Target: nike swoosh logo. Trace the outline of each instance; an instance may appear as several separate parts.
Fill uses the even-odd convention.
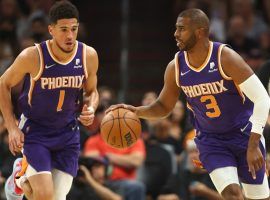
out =
[[[249,123],[243,128],[240,128],[241,132],[245,132],[243,131],[248,127]]]
[[[181,72],[181,74],[180,72],[181,76],[183,76],[190,72],[190,70],[189,70],[185,72]]]
[[[48,69],[54,66],[55,65],[57,64],[53,64],[51,65],[45,65],[45,68]]]

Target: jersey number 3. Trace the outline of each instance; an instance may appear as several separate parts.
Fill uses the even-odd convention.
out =
[[[221,114],[220,108],[218,107],[217,102],[214,96],[212,95],[208,95],[204,96],[201,96],[200,100],[202,103],[206,103],[206,107],[208,111],[207,110],[206,115],[210,118],[215,118],[220,116]]]
[[[58,103],[57,107],[56,111],[57,109],[57,112],[62,111],[62,107],[64,102],[65,94],[65,90],[60,90]]]

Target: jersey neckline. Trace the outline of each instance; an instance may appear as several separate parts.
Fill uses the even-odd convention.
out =
[[[66,65],[70,63],[75,57],[77,53],[78,47],[78,41],[76,41],[75,46],[75,52],[74,50],[73,54],[68,61],[64,62],[59,61],[54,55],[53,56],[52,50],[49,44],[49,41],[51,40],[47,40],[46,43],[46,47],[47,45],[48,52],[52,59],[57,63],[58,63],[62,65]]]
[[[210,60],[212,54],[213,48],[213,43],[214,42],[210,41],[209,42],[210,46],[209,44],[208,54],[205,60],[201,66],[199,67],[195,67],[190,64],[188,58],[187,53],[185,50],[184,53],[185,61],[188,67],[192,70],[196,72],[200,72],[201,71],[206,67]]]

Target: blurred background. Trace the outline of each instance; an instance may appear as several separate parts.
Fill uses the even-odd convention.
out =
[[[178,50],[174,37],[176,18],[181,11],[188,8],[200,8],[209,16],[211,24],[210,30],[211,34],[211,40],[226,43],[241,55],[257,74],[264,62],[270,59],[270,0],[109,0],[71,0],[77,7],[80,13],[80,23],[78,40],[83,42],[95,48],[99,56],[100,64],[98,74],[98,84],[101,95],[101,103],[98,113],[102,116],[105,107],[114,102],[124,102],[138,105],[151,103],[157,96],[163,85],[163,75],[167,64],[171,61]],[[179,184],[179,171],[189,169],[189,152],[194,146],[189,142],[192,134],[192,128],[187,121],[187,114],[184,106],[184,102],[180,99],[175,111],[168,119],[156,122],[142,121],[143,127],[142,139],[145,145],[144,162],[135,167],[138,172],[138,179],[146,185],[147,194],[151,193],[152,199],[158,198],[160,188],[164,188],[165,193],[177,193],[179,199],[196,199],[194,198],[184,198],[184,194],[179,194],[179,188],[183,181]],[[47,14],[54,0],[0,0],[0,75],[6,70],[23,49],[50,38],[47,29],[48,21]],[[158,188],[149,188],[153,183],[147,183],[145,175],[142,169],[143,163],[159,163],[152,156],[151,152],[156,152],[151,145],[156,143],[170,145],[174,151],[169,151],[173,156],[171,169],[168,174],[177,174],[171,178],[166,177]],[[3,190],[3,184],[10,171],[14,159],[8,151],[7,140],[7,135],[2,118],[0,118],[0,185]],[[88,139],[98,131],[100,117],[97,113],[98,118],[96,124],[86,130],[82,128],[82,153]],[[16,99],[20,90],[20,85],[13,92],[14,107],[16,112]],[[195,192],[190,188],[183,187],[183,191]],[[194,180],[189,182],[195,185],[202,189],[202,185],[194,184]],[[5,199],[2,193],[0,199]]]

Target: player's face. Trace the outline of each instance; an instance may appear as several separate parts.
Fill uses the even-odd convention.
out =
[[[79,24],[76,18],[72,18],[70,19],[62,19],[57,21],[57,23],[49,26],[49,31],[53,38],[56,44],[63,52],[68,53],[72,52],[76,42],[78,31]]]
[[[176,30],[174,34],[177,44],[177,45],[181,51],[187,51],[193,48],[197,41],[197,39],[195,33],[195,29],[193,28],[189,18],[184,17],[180,17],[177,19],[176,26]]]

